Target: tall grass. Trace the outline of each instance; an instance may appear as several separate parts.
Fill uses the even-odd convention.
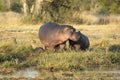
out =
[[[83,12],[81,13],[77,12],[79,13],[76,12],[73,17],[77,20],[76,21],[75,23],[82,24],[94,25],[97,24],[101,25],[110,24],[120,24],[120,15],[101,15],[93,14],[89,12]]]
[[[96,24],[100,25],[113,24],[115,25],[116,24],[120,24],[120,15],[101,15],[93,14],[88,12],[84,12],[80,13],[79,12],[75,12],[73,16],[73,19],[69,20],[72,21],[67,23],[77,24],[81,24],[94,25],[98,25]],[[22,14],[11,12],[1,12],[0,15],[0,24],[1,22],[0,26],[4,28],[6,28],[13,27],[13,26],[18,28],[18,26],[20,26],[24,24],[38,24],[40,25],[42,21],[40,21],[39,17],[34,16],[36,17],[34,18],[33,16],[32,19],[29,15],[28,18],[26,15],[26,17]],[[8,26],[10,27],[7,27]]]

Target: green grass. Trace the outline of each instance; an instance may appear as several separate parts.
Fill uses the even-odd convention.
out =
[[[1,63],[0,67],[9,68],[20,68],[36,66],[38,68],[48,69],[53,68],[56,70],[83,70],[89,66],[89,65],[96,66],[106,66],[111,65],[109,66],[115,65],[119,65],[120,63],[120,51],[117,51],[115,52],[111,50],[111,46],[106,52],[106,48],[99,48],[91,50],[83,51],[77,51],[77,52],[73,50],[63,51],[54,52],[50,51],[41,52],[37,53],[33,52],[31,46],[29,45],[13,45],[7,44],[0,47],[0,63]]]
[[[33,52],[31,46],[29,45],[16,45],[10,46],[6,44],[6,45],[1,47],[1,49],[4,49],[5,46],[7,46],[6,51],[2,52],[0,49],[0,69],[1,67],[0,73],[5,75],[14,73],[15,72],[20,69],[30,68],[34,68],[38,70],[40,70],[40,72],[39,76],[35,77],[36,80],[42,79],[45,80],[53,79],[54,78],[52,74],[58,79],[68,79],[85,80],[89,79],[96,80],[102,80],[100,79],[107,80],[117,80],[116,78],[117,74],[107,73],[103,73],[89,72],[88,69],[90,67],[94,67],[101,68],[106,66],[113,67],[117,65],[120,65],[120,55],[119,51],[114,52],[108,49],[107,53],[106,54],[105,48],[99,48],[91,50],[83,51],[79,51],[77,52],[73,50],[63,51],[54,52],[50,51],[41,52],[37,53]],[[26,78],[22,77],[24,78],[17,78],[19,79],[20,79],[27,80],[25,79],[31,80],[30,78]],[[7,80],[12,80],[16,79],[16,78],[12,77]],[[73,77],[69,77],[70,74],[74,75]],[[4,78],[3,80],[5,79],[6,80],[8,78]],[[9,53],[7,52],[9,49]],[[16,46],[18,47],[15,47]],[[66,76],[67,75],[69,76]],[[109,77],[110,76],[112,77]]]
[[[25,25],[15,22],[14,24],[14,19],[16,20],[17,19],[13,17],[12,21],[10,16],[8,20],[7,18],[7,23],[4,21],[6,20],[2,15],[1,18],[5,20],[0,20],[0,74],[8,74],[8,75],[20,69],[31,68],[29,67],[36,68],[39,70],[47,70],[49,71],[51,70],[57,74],[54,75],[58,77],[57,78],[70,79],[70,78],[63,76],[61,76],[61,74],[67,71],[70,72],[76,72],[74,73],[73,73],[76,80],[83,80],[82,77],[80,77],[78,76],[82,74],[76,73],[79,72],[85,71],[86,72],[89,66],[93,67],[93,66],[98,68],[100,67],[109,66],[113,66],[117,65],[120,66],[120,26],[118,25],[75,25],[74,23],[73,27],[80,31],[88,37],[90,41],[90,49],[89,49],[86,51],[77,51],[77,52],[73,50],[62,51],[52,52],[54,51],[37,52],[33,52],[31,45],[31,40],[35,40],[37,42],[36,45],[37,46],[39,47],[42,46],[39,40],[38,35],[38,30],[40,25]],[[98,76],[98,74],[85,73],[90,76],[91,76],[91,80],[101,80],[101,77]],[[52,79],[51,77],[44,77],[43,80],[49,80],[49,78]],[[106,78],[102,80],[116,80],[114,79]],[[44,74],[44,71],[43,72],[40,74]],[[15,41],[14,39],[16,39],[16,43]],[[11,80],[13,79],[15,78],[11,78]]]

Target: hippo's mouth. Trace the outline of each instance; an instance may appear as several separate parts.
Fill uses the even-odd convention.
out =
[[[78,37],[77,39],[73,39],[72,41],[78,41],[79,39]]]
[[[78,41],[80,38],[80,36],[76,34],[72,35],[72,36],[70,40],[74,41]]]

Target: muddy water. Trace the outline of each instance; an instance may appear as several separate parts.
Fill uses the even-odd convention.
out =
[[[120,66],[116,66],[114,67],[98,67],[100,68],[96,67],[89,67],[84,71],[77,71],[75,74],[74,71],[71,75],[71,71],[70,74],[67,72],[63,72],[58,75],[60,75],[64,77],[72,75],[73,78],[75,76],[81,77],[80,76],[84,77],[88,76],[89,78],[88,73],[89,75],[94,74],[99,76],[100,75],[106,77],[116,77],[117,80],[120,80]],[[41,71],[34,69],[29,68],[22,70],[18,70],[18,71],[12,74],[8,75],[1,75],[0,73],[0,79],[3,78],[12,78],[10,77],[15,78],[22,78],[20,77],[27,78],[34,78],[42,76],[47,76],[47,78],[49,74],[49,76],[53,76],[53,73],[46,70],[45,72],[45,70]],[[57,73],[59,73],[58,71]],[[55,72],[54,74],[56,74]]]

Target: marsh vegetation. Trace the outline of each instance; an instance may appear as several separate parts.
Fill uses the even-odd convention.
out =
[[[109,79],[113,80],[116,79],[116,73],[112,78],[110,77],[102,76],[104,74],[108,75],[108,76],[112,74],[112,73],[102,73],[101,72],[101,77],[99,77],[95,76],[100,74],[92,72],[94,73],[89,72],[89,68],[89,67],[93,67],[99,69],[101,69],[105,67],[115,67],[120,65],[120,26],[118,25],[77,25],[73,24],[74,27],[79,31],[80,31],[89,37],[90,43],[90,47],[88,50],[84,51],[78,51],[70,50],[68,47],[68,50],[64,51],[59,51],[55,52],[51,51],[35,52],[34,53],[33,48],[31,45],[31,41],[34,40],[36,41],[35,46],[40,48],[41,44],[38,38],[38,32],[39,26],[42,24],[36,25],[27,25],[19,24],[9,25],[12,23],[7,23],[9,24],[1,24],[0,30],[0,74],[5,75],[9,75],[15,73],[16,71],[28,68],[33,68],[36,70],[40,70],[41,73],[35,77],[33,78],[42,79],[53,79],[52,77],[48,76],[44,76],[48,74],[48,73],[52,75],[51,71],[52,72],[55,72],[55,77],[59,79],[65,78],[66,79],[70,79],[74,77],[68,77],[69,76],[73,75],[77,77],[74,79],[81,79],[84,77],[79,77],[82,73],[86,75],[90,75],[88,78],[97,80],[103,78],[104,80]],[[119,69],[116,70],[118,71],[117,75],[119,78]],[[12,76],[11,79],[15,79]],[[5,21],[7,22],[8,21],[9,19]],[[65,77],[67,74],[67,77],[67,78]],[[88,72],[87,74],[86,71],[88,71]],[[42,77],[40,76],[43,75]]]
[[[25,3],[26,0],[25,0],[0,0],[0,56],[0,79],[3,80],[14,80],[19,79],[26,80],[30,80],[34,79],[39,80],[91,80],[119,80],[120,78],[120,28],[119,1],[117,0],[114,1],[110,0],[92,0],[89,2],[86,2],[90,0],[74,0],[65,0],[58,3],[55,1],[59,1],[57,0],[50,0],[46,1],[44,0],[42,4],[39,1],[41,0],[27,0],[29,2]],[[47,21],[51,21],[63,23],[72,25],[78,31],[80,31],[88,37],[90,41],[90,47],[88,50],[84,51],[77,51],[69,49],[61,51],[62,50],[56,51],[57,52],[47,50],[45,51],[36,51],[34,50],[42,46],[38,37],[38,30],[41,25],[45,22],[49,22]],[[24,4],[28,4],[26,5],[30,7],[27,10]],[[34,45],[30,43],[32,42],[30,41],[35,41]],[[108,2],[113,4],[107,4]],[[33,13],[29,13],[33,10]],[[8,3],[12,3],[10,4],[8,6]],[[67,5],[68,3],[69,1],[69,5]],[[92,4],[96,4],[95,6]],[[78,3],[78,5],[75,4]]]

